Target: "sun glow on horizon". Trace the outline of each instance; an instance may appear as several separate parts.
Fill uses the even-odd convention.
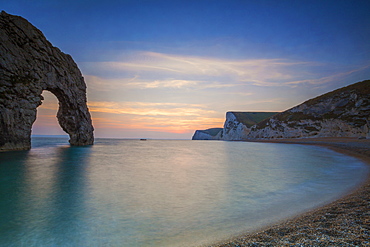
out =
[[[208,128],[222,126],[224,119],[217,116],[216,112],[198,104],[164,103],[132,102],[99,102],[89,101],[88,106],[91,114],[96,137],[117,137],[126,138],[152,136],[152,137],[175,138],[189,138],[193,133],[195,129],[202,128]],[[33,134],[38,135],[57,135],[66,134],[59,125],[56,117],[56,113],[58,109],[58,102],[56,97],[48,91],[43,92],[44,99],[42,105],[38,107],[38,111],[37,118],[33,126]],[[155,136],[155,131],[161,134]],[[168,136],[164,133],[170,133]]]

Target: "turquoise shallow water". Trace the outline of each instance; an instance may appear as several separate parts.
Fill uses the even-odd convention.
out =
[[[33,138],[33,148],[29,151],[0,153],[0,246],[195,246],[221,240],[245,231],[249,231],[318,206],[335,199],[352,189],[367,177],[368,167],[358,159],[333,152],[327,148],[289,144],[170,140],[150,140],[146,141],[109,139],[98,139],[93,147],[70,147],[64,138],[39,138]]]

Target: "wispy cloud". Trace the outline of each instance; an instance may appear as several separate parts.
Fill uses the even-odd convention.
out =
[[[93,76],[93,71],[104,71],[114,73],[121,73],[130,74],[136,75],[129,79],[125,78],[121,83],[126,83],[133,86],[156,87],[184,87],[197,85],[206,88],[206,84],[210,87],[214,86],[223,87],[227,85],[237,85],[241,83],[262,86],[277,86],[284,82],[297,80],[301,75],[298,68],[305,66],[313,66],[315,63],[297,61],[293,61],[285,59],[251,59],[237,60],[206,57],[189,56],[168,54],[149,52],[137,52],[134,56],[130,56],[120,61],[89,63],[83,65],[90,68]],[[145,79],[150,74],[153,78],[153,72],[158,79],[150,80]],[[135,79],[130,82],[130,79]]]
[[[191,87],[195,87],[202,83],[202,81],[191,80],[173,79],[167,79],[169,80],[164,80],[144,81],[133,81],[126,84],[129,86],[143,88],[178,88]]]
[[[364,70],[370,68],[370,64],[359,68],[333,74],[315,79],[310,79],[294,81],[290,81],[283,84],[290,85],[309,84],[315,85],[319,85],[335,81],[346,77],[357,72],[363,71]]]
[[[121,78],[117,79],[113,78],[104,78],[96,76],[89,75],[85,75],[85,78],[88,84],[90,89],[97,91],[108,91],[115,90],[119,89],[123,87],[126,89],[132,89],[136,88],[139,89],[172,88],[178,89],[187,88],[191,88],[200,90],[205,89],[209,89],[228,88],[238,86],[243,84],[240,83],[225,82],[210,80],[212,81],[201,80],[179,79],[172,79],[174,78],[159,80],[141,79],[138,75],[131,78]]]
[[[349,75],[369,68],[370,64],[357,69],[350,69],[344,72],[340,72],[331,65],[320,63],[277,58],[273,59],[225,59],[209,57],[191,56],[180,55],[149,52],[137,52],[132,55],[123,58],[119,61],[88,63],[84,65],[91,73],[87,75],[87,79],[95,86],[103,85],[122,86],[134,88],[191,88],[202,89],[236,87],[243,85],[250,85],[264,87],[275,87],[279,86],[288,87],[296,87],[301,84],[305,84],[314,85],[323,84],[337,80]],[[93,74],[97,71],[104,71],[106,75],[116,74],[115,78],[103,78]],[[334,71],[331,73],[319,71]]]
[[[134,102],[95,102],[93,101],[88,103],[90,111],[94,112],[98,112],[120,114],[126,114],[146,116],[198,116],[214,114],[216,112],[213,110],[208,110],[201,105],[193,104],[169,103],[156,103]]]

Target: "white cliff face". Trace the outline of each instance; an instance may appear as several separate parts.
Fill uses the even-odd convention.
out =
[[[226,117],[225,124],[224,122],[223,136],[222,140],[242,140],[246,139],[250,131],[250,128],[238,121],[237,117],[235,116],[233,112],[227,112]]]

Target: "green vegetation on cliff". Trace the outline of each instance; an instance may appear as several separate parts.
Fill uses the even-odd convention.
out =
[[[223,128],[209,128],[211,129],[202,130],[200,131],[206,133],[212,136],[216,136],[219,132],[223,130]]]
[[[232,112],[240,123],[242,123],[249,128],[250,127],[278,113],[279,112]]]
[[[370,80],[366,80],[364,81],[358,82],[345,87],[341,88],[335,90],[306,101],[300,105],[278,114],[273,117],[275,119],[281,122],[290,122],[290,126],[294,122],[305,120],[319,121],[326,119],[340,119],[349,122],[356,126],[361,126],[366,124],[366,116],[370,116],[370,110],[363,110],[354,116],[351,114],[351,109],[355,109],[362,105],[370,105],[368,98],[370,94]],[[258,123],[257,128],[261,129],[265,127],[269,121],[269,118]],[[300,109],[294,110],[298,107],[304,105],[304,108]],[[362,98],[362,100],[358,102],[355,98]],[[353,95],[353,99],[351,98],[351,94]]]

